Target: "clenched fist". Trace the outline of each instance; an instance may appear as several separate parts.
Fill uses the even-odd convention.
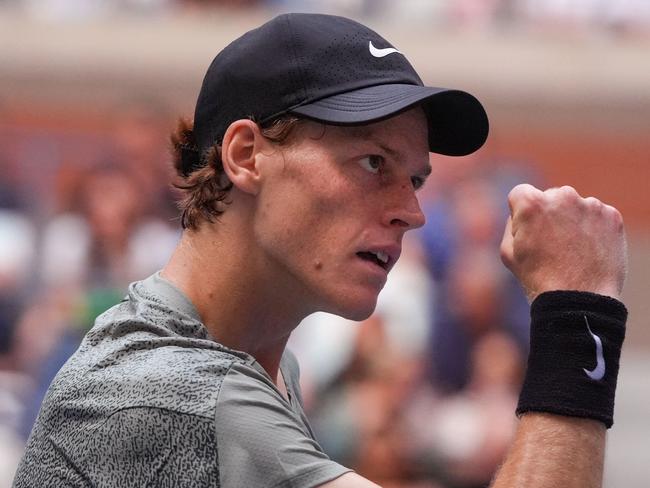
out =
[[[616,209],[593,197],[583,198],[572,187],[566,186],[542,191],[529,184],[521,184],[512,189],[508,197],[510,213],[501,245],[501,257],[503,262],[519,280],[531,301],[540,293],[553,290],[573,290],[593,292],[619,299],[626,275],[627,259],[627,248],[622,216]]]

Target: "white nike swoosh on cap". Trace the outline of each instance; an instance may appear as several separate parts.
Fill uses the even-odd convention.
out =
[[[603,354],[603,348],[602,343],[600,337],[592,332],[589,326],[589,324],[586,316],[584,316],[585,322],[587,326],[588,331],[593,338],[596,344],[596,366],[592,371],[583,368],[584,372],[593,380],[598,381],[602,380],[605,374],[606,369],[605,362]]]
[[[404,54],[394,48],[376,48],[373,44],[371,40],[369,43],[369,50],[372,56],[379,58],[384,57],[390,54],[395,53]]]

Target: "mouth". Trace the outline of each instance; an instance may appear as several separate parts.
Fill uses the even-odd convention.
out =
[[[358,257],[364,260],[372,263],[380,267],[387,272],[390,270],[391,264],[391,256],[385,252],[381,251],[361,251],[356,253]]]

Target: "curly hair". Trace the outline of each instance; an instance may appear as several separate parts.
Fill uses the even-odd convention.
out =
[[[226,175],[221,158],[221,145],[215,144],[202,155],[201,164],[199,168],[187,173],[187,167],[183,165],[183,152],[189,149],[196,151],[196,144],[193,131],[193,122],[181,118],[176,129],[170,136],[173,164],[179,180],[172,185],[182,193],[177,203],[181,214],[181,224],[184,229],[198,229],[201,221],[215,222],[224,211],[229,202],[227,198],[233,185]],[[289,115],[284,115],[261,126],[262,135],[274,143],[284,144],[302,119]]]

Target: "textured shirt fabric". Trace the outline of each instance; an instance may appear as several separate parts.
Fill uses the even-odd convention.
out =
[[[303,410],[298,381],[298,366],[292,354],[285,350],[280,366],[290,399],[284,398],[264,369],[248,354],[228,349],[211,339],[195,308],[179,290],[156,274],[144,281],[133,283],[123,301],[100,316],[76,353],[71,357],[50,386],[14,480],[14,487],[106,487],[129,486],[184,487],[313,487],[336,478],[349,470],[329,459],[316,442]]]

